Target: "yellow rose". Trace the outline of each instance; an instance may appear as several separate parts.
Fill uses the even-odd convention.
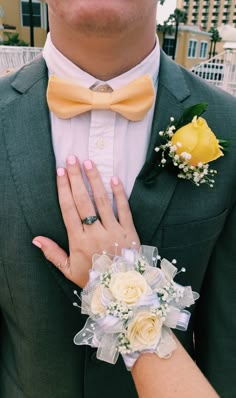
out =
[[[141,274],[136,271],[130,271],[126,272],[121,272],[114,274],[112,274],[110,282],[109,288],[112,294],[116,300],[125,302],[126,304],[131,305],[135,304],[143,294],[145,294],[150,289],[145,279]]]
[[[159,340],[161,336],[161,332],[162,322],[158,316],[149,312],[142,311],[138,313],[130,323],[128,327],[127,333],[127,337],[130,343],[132,351],[140,351],[151,347],[155,347]]]
[[[106,310],[106,309],[103,305],[101,301],[101,287],[99,284],[94,291],[91,301],[91,310],[94,315],[99,315],[101,316],[105,314]]]
[[[181,156],[182,153],[187,153],[191,155],[191,158],[187,161],[191,166],[196,166],[200,163],[207,163],[217,159],[218,158],[223,155],[219,142],[214,134],[208,125],[204,118],[199,117],[195,116],[191,122],[177,130],[171,139],[171,143],[177,147],[176,152],[177,155]]]

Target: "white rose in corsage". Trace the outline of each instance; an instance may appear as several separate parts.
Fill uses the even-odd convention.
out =
[[[161,330],[163,323],[160,316],[150,312],[146,311],[141,311],[143,312],[138,312],[135,316],[130,322],[127,329],[127,337],[130,343],[130,347],[132,351],[140,351],[148,349],[153,346],[154,349],[157,343],[161,337]]]
[[[106,311],[106,307],[102,304],[101,299],[102,294],[101,289],[103,288],[99,285],[98,285],[93,292],[91,300],[91,310],[94,315],[100,315],[100,316],[104,315]]]
[[[192,181],[197,186],[205,183],[213,188],[215,181],[216,170],[209,168],[209,163],[224,155],[223,152],[227,145],[227,141],[217,139],[215,135],[208,125],[205,119],[199,116],[207,109],[207,104],[198,104],[185,111],[180,121],[175,121],[173,117],[170,118],[170,123],[166,130],[158,133],[165,142],[155,148],[155,151],[161,153],[161,157],[160,166],[165,167],[171,161],[174,166],[178,169],[178,177]]]
[[[175,261],[170,262],[165,259],[161,259],[160,268],[156,266],[160,258],[156,247],[141,246],[139,252],[133,249],[122,249],[122,256],[115,256],[112,260],[106,255],[93,255],[93,263],[88,283],[81,293],[81,312],[89,316],[83,329],[74,338],[75,344],[80,345],[86,344],[97,348],[97,359],[115,364],[120,353],[123,356],[127,369],[131,369],[141,352],[146,351],[155,353],[162,358],[170,357],[176,345],[169,328],[174,328],[186,331],[191,313],[184,308],[193,304],[199,295],[192,291],[191,287],[184,287],[174,282],[173,278],[177,273],[177,268],[173,265]],[[186,271],[182,267],[181,272]]]
[[[149,290],[150,290],[148,285],[145,279],[141,274],[134,270],[134,271],[121,272],[112,274],[111,277],[109,288],[115,300],[123,302],[128,305],[132,305],[136,303],[140,298],[144,294]]]

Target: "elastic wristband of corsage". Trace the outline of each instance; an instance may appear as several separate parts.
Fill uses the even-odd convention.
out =
[[[122,256],[94,255],[92,267],[89,276],[89,281],[81,293],[81,313],[89,316],[83,329],[76,334],[73,341],[77,345],[87,345],[97,348],[97,358],[112,364],[116,363],[120,353],[123,358],[126,366],[129,371],[141,353],[146,352],[155,353],[161,358],[169,358],[177,347],[170,329],[187,330],[191,313],[184,308],[191,306],[200,295],[192,290],[190,286],[185,287],[173,281],[178,271],[174,264],[176,260],[170,262],[166,259],[159,259],[157,247],[141,246],[140,250],[130,249],[122,249]],[[156,266],[160,260],[160,267]],[[178,272],[184,272],[183,268]]]

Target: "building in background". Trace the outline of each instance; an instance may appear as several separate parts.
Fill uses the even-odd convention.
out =
[[[180,25],[179,27],[177,44],[175,57],[175,61],[185,67],[191,69],[195,65],[199,63],[207,60],[209,56],[210,40],[210,34],[201,30],[198,26]],[[158,33],[160,44],[164,51],[171,57],[173,56],[174,34],[166,34],[163,41],[163,33]]]
[[[7,40],[7,33],[13,34],[15,33],[19,34],[19,38],[30,45],[30,15],[29,0],[0,0],[0,41],[4,41]],[[34,40],[34,47],[43,47],[45,42],[48,28],[47,6],[44,0],[32,0],[32,16]]]
[[[181,9],[186,11],[188,17],[187,24],[190,25],[196,25],[205,31],[209,31],[211,27],[216,28],[228,24],[236,27],[236,0],[177,0],[177,8]]]
[[[171,33],[168,27],[170,22],[166,21],[160,28],[158,34],[162,48],[171,57],[175,58],[176,62],[190,69],[195,65],[204,62],[209,58],[221,53],[226,49],[236,49],[236,0],[177,0],[176,8],[186,13],[187,17],[186,23],[179,23],[179,28],[176,51],[173,57],[174,38],[175,34],[174,29]],[[208,33],[212,30],[211,34]]]

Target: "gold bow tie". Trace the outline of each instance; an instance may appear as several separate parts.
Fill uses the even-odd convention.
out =
[[[47,98],[49,109],[60,118],[65,119],[71,118],[82,113],[96,109],[108,109],[118,113],[132,121],[141,121],[153,104],[155,93],[152,81],[149,75],[145,75],[124,86],[111,92],[97,92],[74,83],[70,81],[63,80],[55,76],[50,76],[47,91]]]

